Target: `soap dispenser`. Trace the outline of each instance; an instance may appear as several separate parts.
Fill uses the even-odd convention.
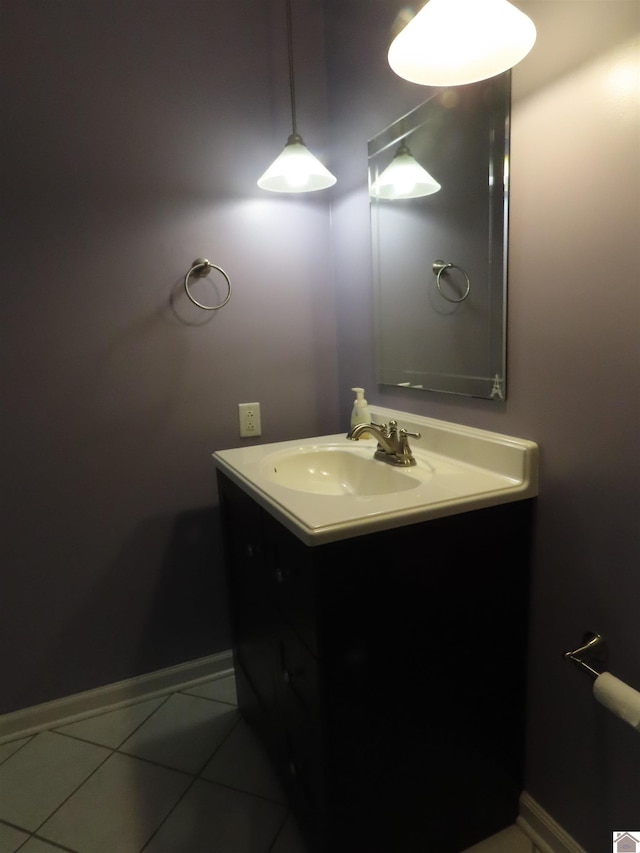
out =
[[[351,428],[362,423],[371,423],[371,416],[368,407],[367,401],[364,397],[364,388],[355,387],[350,389],[356,393],[351,418]],[[370,433],[363,433],[360,438],[371,438]]]

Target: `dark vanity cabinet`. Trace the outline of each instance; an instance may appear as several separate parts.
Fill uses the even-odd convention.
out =
[[[260,735],[282,780],[310,850],[325,853],[456,853],[514,822],[523,781],[527,603],[531,500],[520,501],[313,547],[304,544],[225,475],[217,471],[224,532],[239,705],[244,717]]]

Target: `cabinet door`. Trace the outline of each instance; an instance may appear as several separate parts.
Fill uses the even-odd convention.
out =
[[[275,717],[278,698],[280,661],[280,648],[278,638],[277,612],[270,602],[272,582],[265,565],[263,527],[263,513],[259,506],[220,473],[218,477],[222,517],[225,528],[225,545],[234,652],[234,666],[241,669],[260,705],[260,711],[271,717]],[[240,698],[241,707],[253,704],[255,697]]]
[[[278,735],[285,773],[290,777],[288,787],[295,797],[297,802],[312,819],[316,821],[320,797],[321,757],[320,704],[317,661],[294,632],[283,623],[280,635],[281,674],[279,700]]]
[[[313,655],[318,655],[316,606],[316,593],[314,587],[314,571],[311,550],[301,542],[289,531],[269,515],[264,514],[265,557],[271,582],[271,596],[282,618],[293,630]]]

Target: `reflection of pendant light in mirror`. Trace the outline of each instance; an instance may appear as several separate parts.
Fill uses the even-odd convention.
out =
[[[471,83],[494,76],[511,68],[528,54],[536,40],[536,29],[531,19],[507,0],[429,0],[392,42],[387,56],[392,70],[402,78],[418,84],[437,86],[447,86]]]
[[[416,160],[406,144],[402,143],[399,147],[392,161],[383,171],[373,183],[370,192],[371,197],[393,200],[416,198],[432,194],[440,190],[441,186]]]
[[[290,0],[286,1],[289,72],[292,124],[292,132],[282,152],[257,182],[261,189],[277,192],[297,193],[314,191],[328,188],[336,183],[336,179],[307,148],[297,131],[295,97],[291,8]]]

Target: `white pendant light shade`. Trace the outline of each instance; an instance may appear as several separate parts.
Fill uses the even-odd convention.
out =
[[[448,86],[466,84],[489,78],[507,70],[524,58],[532,48],[536,38],[536,29],[531,19],[507,0],[429,0],[392,42],[388,54],[388,61],[393,71],[403,78],[415,83],[434,86]]]
[[[328,188],[336,183],[336,179],[308,149],[299,134],[291,134],[282,152],[260,178],[257,183],[261,189],[275,192],[294,193],[308,192]]]
[[[307,148],[297,130],[293,50],[293,40],[291,0],[285,0],[287,27],[287,35],[292,131],[282,152],[258,180],[257,185],[264,190],[285,193],[303,193],[325,189],[334,185],[337,179]]]
[[[406,145],[402,144],[398,149],[392,161],[373,183],[370,192],[371,197],[393,200],[416,198],[432,194],[440,190],[441,186],[415,159]]]

